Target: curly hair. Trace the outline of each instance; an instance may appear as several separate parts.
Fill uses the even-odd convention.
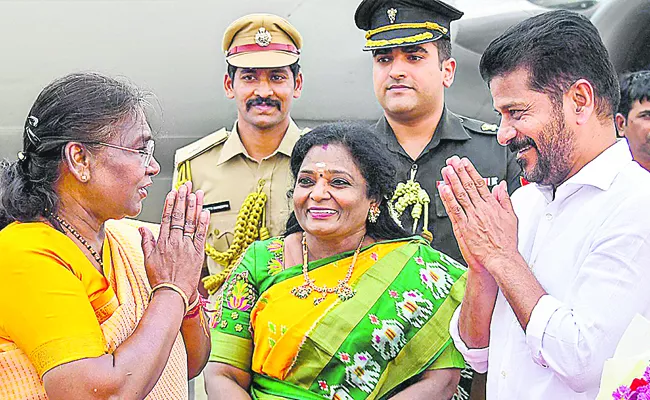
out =
[[[127,83],[96,73],[74,73],[55,80],[43,89],[35,101],[26,119],[23,135],[23,149],[17,161],[4,160],[0,164],[0,229],[15,221],[26,222],[49,219],[50,215],[58,211],[58,197],[54,187],[59,177],[66,144],[71,141],[90,142],[107,141],[114,132],[114,126],[128,117],[133,117],[146,103],[146,93]]]
[[[345,122],[339,122],[321,125],[306,134],[298,140],[292,152],[290,169],[295,182],[303,162],[309,150],[315,146],[339,144],[348,149],[356,166],[360,171],[366,182],[366,195],[379,203],[380,214],[376,223],[370,223],[366,225],[367,235],[376,240],[382,240],[403,238],[411,236],[394,221],[389,212],[386,199],[391,197],[397,183],[396,176],[396,168],[386,149],[378,144],[376,136],[370,127],[359,123]],[[303,231],[303,228],[299,225],[294,211],[292,212],[286,226],[286,235]]]

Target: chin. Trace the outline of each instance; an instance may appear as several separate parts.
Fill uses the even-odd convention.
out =
[[[309,224],[303,228],[306,232],[316,237],[329,237],[334,236],[341,230],[337,227],[325,226],[314,226],[314,224]]]

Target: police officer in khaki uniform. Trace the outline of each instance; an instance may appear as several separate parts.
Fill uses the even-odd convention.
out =
[[[231,132],[222,129],[176,151],[174,181],[177,186],[190,180],[195,188],[205,191],[205,207],[211,214],[206,250],[210,276],[204,278],[204,284],[209,293],[214,294],[222,284],[226,274],[252,241],[280,234],[284,229],[291,208],[287,193],[292,186],[289,165],[290,156],[295,143],[302,133],[289,116],[293,100],[300,97],[303,81],[298,62],[302,43],[301,35],[289,22],[275,15],[255,14],[242,17],[231,24],[224,33],[223,46],[229,70],[224,78],[224,89],[227,97],[237,103],[237,119]]]
[[[444,92],[453,82],[457,62],[451,57],[450,22],[461,18],[462,12],[438,0],[364,0],[356,10],[355,19],[357,27],[367,32],[364,50],[373,52],[373,79],[375,94],[384,111],[384,115],[376,125],[376,134],[394,156],[398,166],[399,185],[391,202],[393,215],[401,221],[403,227],[430,239],[434,247],[459,261],[463,262],[450,222],[436,187],[444,182],[440,171],[446,164],[446,159],[454,155],[471,158],[490,188],[505,179],[511,192],[520,186],[521,170],[511,152],[497,143],[496,136],[497,126],[456,115],[445,107]],[[461,399],[468,399],[469,382],[463,382],[458,394]],[[463,376],[468,378],[468,371],[464,371]]]

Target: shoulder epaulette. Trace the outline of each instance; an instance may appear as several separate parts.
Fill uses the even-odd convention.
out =
[[[482,121],[465,117],[460,117],[461,122],[465,128],[474,132],[491,135],[496,135],[498,130],[498,125],[486,123]]]
[[[202,154],[216,146],[226,141],[230,133],[225,128],[219,130],[204,137],[181,148],[176,151],[174,159],[175,165],[179,164],[192,159]]]

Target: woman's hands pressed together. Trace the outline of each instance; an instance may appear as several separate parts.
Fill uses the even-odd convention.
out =
[[[191,303],[198,295],[197,288],[204,259],[204,250],[209,220],[209,212],[203,210],[204,193],[200,190],[192,194],[192,184],[189,182],[180,186],[178,191],[172,190],[166,197],[163,210],[159,236],[156,241],[152,232],[145,228],[139,229],[142,236],[142,248],[144,253],[147,276],[152,288],[160,284],[167,283],[175,285],[183,291]]]

